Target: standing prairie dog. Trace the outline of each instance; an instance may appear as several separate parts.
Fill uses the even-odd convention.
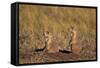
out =
[[[45,34],[45,38],[46,46],[48,53],[54,53],[59,52],[59,47],[56,42],[57,41],[53,40],[53,35],[51,34],[47,31],[48,32],[43,33]]]
[[[77,32],[75,27],[71,27],[71,44],[70,42],[72,53],[77,54],[79,54],[80,53],[80,49],[79,42],[77,38]]]

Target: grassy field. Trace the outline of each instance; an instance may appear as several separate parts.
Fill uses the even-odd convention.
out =
[[[69,61],[86,60],[95,60],[96,58],[96,9],[92,8],[82,8],[64,7],[60,7],[60,8],[56,6],[54,7],[49,6],[45,6],[27,5],[22,4],[20,5],[19,6],[19,62],[20,64],[29,63],[39,63],[52,62],[65,61]],[[59,37],[60,38],[56,40],[62,40],[62,41],[61,49],[66,49],[66,46],[70,44],[68,44],[70,39],[69,34],[69,30],[71,26],[75,26],[77,28],[77,32],[78,36],[77,37],[80,45],[82,49],[81,50],[80,56],[75,55],[71,53],[72,54],[64,54],[60,53],[54,54],[49,54],[44,51],[42,52],[35,52],[34,49],[39,48],[43,48],[45,45],[45,39],[43,35],[44,30],[45,31],[48,31],[52,33],[55,37]],[[65,35],[66,37],[66,42],[64,39]]]

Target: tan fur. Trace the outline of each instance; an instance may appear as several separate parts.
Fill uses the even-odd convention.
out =
[[[53,41],[53,35],[48,32],[45,32],[46,41],[47,45],[46,44],[48,53],[54,53],[59,52],[59,47],[56,43],[54,39]]]
[[[48,52],[50,53],[54,53],[59,52],[59,46],[58,48],[57,43],[56,45],[54,41],[52,41],[52,42],[48,44]]]
[[[77,32],[74,27],[73,29],[72,27],[71,34],[71,42],[72,48],[72,52],[76,54],[79,54],[81,49],[80,50],[80,46],[78,42],[77,36]]]

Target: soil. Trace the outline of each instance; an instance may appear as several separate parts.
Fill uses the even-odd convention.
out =
[[[67,62],[68,61],[88,60],[89,59],[89,60],[95,60],[94,54],[95,55],[95,53],[89,56],[93,56],[88,58],[87,59],[85,58],[85,59],[83,59],[84,58],[84,56],[82,56],[82,53],[79,54],[79,55],[77,55],[71,52],[58,52],[58,53],[47,53],[47,51],[39,51],[39,52],[33,52],[32,55],[30,57],[21,58],[21,59],[23,62],[20,62],[20,64],[23,64],[24,63],[25,64],[25,63],[50,63],[50,62]],[[86,56],[85,56],[86,57]],[[88,57],[88,56],[87,57]]]

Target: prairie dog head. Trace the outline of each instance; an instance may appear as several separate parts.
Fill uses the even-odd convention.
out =
[[[50,41],[52,38],[52,34],[51,36],[50,32],[47,31],[44,33],[46,42]]]
[[[72,38],[73,37],[75,37],[77,32],[76,31],[76,27],[72,26],[70,30]]]

